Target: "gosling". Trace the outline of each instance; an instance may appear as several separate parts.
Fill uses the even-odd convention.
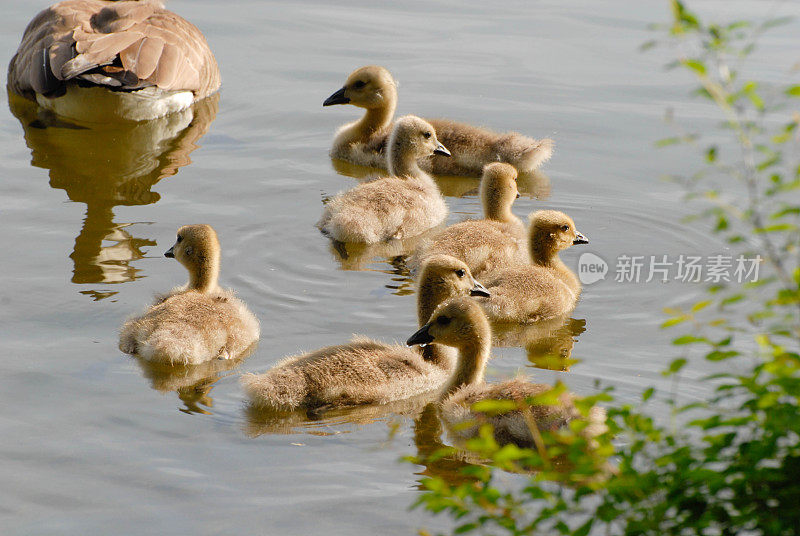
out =
[[[178,230],[176,243],[165,253],[166,257],[175,258],[188,270],[190,278],[186,286],[176,288],[165,295],[157,296],[153,305],[143,314],[126,321],[121,330],[119,346],[123,352],[139,356],[151,362],[174,365],[194,365],[217,358],[232,359],[239,356],[258,340],[260,332],[259,322],[243,302],[236,298],[231,290],[219,288],[218,281],[220,258],[220,247],[216,232],[210,225],[186,225]]]
[[[432,126],[420,118],[413,116],[406,116],[399,119],[393,129],[389,144],[390,176],[364,183],[334,197],[326,206],[317,226],[323,233],[340,242],[368,244],[416,236],[444,221],[448,210],[439,190],[432,178],[419,167],[418,160],[436,154],[450,156],[448,150],[440,143]]]
[[[219,71],[215,58],[200,30],[156,1],[66,0],[43,10],[29,24],[8,70],[8,87],[11,92],[36,101],[43,107],[60,115],[92,122],[104,122],[115,119],[146,120],[182,110],[217,91],[220,85]]]
[[[534,443],[530,427],[522,410],[515,410],[499,415],[485,415],[471,409],[473,404],[482,400],[510,400],[523,402],[528,398],[540,395],[552,389],[551,385],[531,383],[520,378],[494,384],[487,384],[484,380],[485,367],[491,351],[491,329],[486,315],[475,301],[461,298],[453,298],[438,307],[427,323],[407,340],[409,346],[420,344],[446,345],[456,348],[459,352],[456,367],[450,379],[441,392],[439,402],[442,419],[451,430],[464,440],[477,435],[479,423],[487,422],[492,425],[496,441],[501,444],[513,443],[522,447],[532,447]],[[555,405],[530,405],[529,414],[540,429],[555,430],[582,416],[575,406],[571,394],[563,393]],[[587,425],[582,432],[588,439],[605,431],[605,410],[599,407],[590,409]]]
[[[241,383],[252,405],[270,410],[289,411],[302,408],[320,411],[325,409],[370,404],[385,404],[434,390],[442,386],[454,368],[454,355],[442,348],[430,347],[420,351],[396,344],[388,344],[357,335],[349,343],[327,347],[308,353],[286,358],[264,374],[244,374]],[[486,290],[474,280],[467,266],[456,259],[444,256],[436,256],[428,260],[423,269],[418,288],[417,314],[420,326],[428,319],[437,305],[454,296],[487,295]]]
[[[508,322],[521,323],[536,322],[569,314],[575,307],[581,292],[581,284],[577,277],[560,259],[559,252],[576,244],[588,244],[588,239],[577,230],[572,219],[561,211],[544,210],[531,213],[528,246],[531,263],[503,268],[484,275],[487,287],[492,296],[480,302],[492,322]]]
[[[480,186],[480,194],[485,219],[465,221],[450,226],[434,237],[432,241],[421,244],[409,261],[411,268],[419,265],[428,256],[436,254],[446,254],[457,258],[465,262],[476,277],[483,273],[512,264],[524,263],[528,255],[525,242],[526,229],[522,222],[511,212],[511,207],[519,195],[516,182],[517,172],[511,165],[503,163],[493,163],[485,166]]]
[[[389,71],[380,66],[371,65],[359,68],[350,74],[344,86],[324,101],[323,106],[349,104],[366,109],[365,115],[358,121],[346,124],[337,131],[330,154],[334,158],[342,159],[361,165],[386,169],[391,164],[387,160],[387,143],[397,102],[397,90],[396,83]],[[429,119],[440,139],[453,153],[453,159],[436,157],[421,164],[424,170],[439,175],[458,175],[479,176],[485,164],[496,161],[507,162],[522,172],[531,172],[551,157],[554,145],[551,139],[533,139],[514,132],[499,134],[489,130],[443,119]]]

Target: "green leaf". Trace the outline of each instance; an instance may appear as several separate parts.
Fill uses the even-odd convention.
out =
[[[755,108],[760,111],[765,109],[764,102],[762,98],[754,91],[745,93]]]
[[[800,97],[800,85],[795,85],[790,87],[785,90],[786,95],[790,96],[791,97]]]
[[[493,414],[498,413],[506,413],[517,408],[517,403],[512,400],[490,400],[481,400],[472,404],[472,410],[476,412]]]
[[[679,358],[674,360],[673,360],[667,370],[662,373],[663,375],[668,376],[676,373],[682,369],[686,365],[688,361],[684,358]]]
[[[663,329],[679,324],[688,320],[689,316],[681,315],[683,316],[674,317],[669,319],[662,323],[660,327]]]
[[[686,60],[682,60],[681,64],[694,71],[700,75],[705,76],[707,71],[705,65],[701,61],[694,59],[690,59]]]
[[[587,536],[591,529],[594,522],[594,518],[590,518],[590,519],[573,532],[573,536]]]
[[[757,164],[756,168],[758,171],[762,171],[780,162],[781,158],[781,154],[776,152],[771,155],[767,158]]]
[[[715,350],[706,355],[706,359],[709,361],[721,361],[733,357],[740,355],[739,351],[719,351]]]
[[[656,147],[663,147],[680,143],[682,141],[680,137],[669,137],[671,138],[666,138],[656,141],[655,144]]]
[[[789,223],[783,223],[755,229],[752,231],[758,234],[763,234],[775,232],[794,231],[798,230],[797,226]]]
[[[692,335],[684,335],[673,340],[672,343],[674,345],[684,345],[698,343],[709,343],[708,339]]]

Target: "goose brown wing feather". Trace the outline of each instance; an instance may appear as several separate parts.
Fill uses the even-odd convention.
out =
[[[18,50],[9,67],[8,83],[11,90],[24,95],[33,91],[47,95],[56,92],[64,82],[109,64],[121,65],[127,76],[112,76],[126,88],[137,88],[152,84],[164,90],[190,90],[198,99],[209,95],[218,89],[220,82],[218,67],[203,35],[195,26],[177,15],[166,10],[157,2],[139,1],[66,0],[43,11],[28,25]],[[92,77],[93,82],[104,78]]]

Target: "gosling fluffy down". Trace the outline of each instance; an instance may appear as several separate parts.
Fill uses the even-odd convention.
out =
[[[502,444],[513,443],[523,447],[533,447],[533,438],[525,416],[520,409],[499,415],[482,414],[471,409],[476,401],[493,399],[521,401],[544,393],[552,389],[551,385],[531,383],[519,378],[495,384],[486,384],[484,380],[485,367],[491,351],[491,328],[485,314],[475,301],[455,297],[438,307],[427,323],[408,339],[407,344],[441,344],[451,346],[458,350],[457,363],[451,378],[441,393],[439,402],[442,419],[452,432],[464,439],[476,436],[481,423],[487,422],[492,424],[496,441]],[[541,429],[555,430],[574,419],[583,418],[573,403],[573,395],[564,392],[555,405],[530,405],[529,414]],[[587,425],[583,432],[588,439],[605,431],[605,410],[596,406],[589,412]]]
[[[411,268],[415,267],[431,255],[444,254],[452,256],[465,262],[476,277],[485,272],[515,264],[524,263],[528,255],[525,240],[526,230],[523,224],[511,211],[511,207],[519,195],[516,182],[517,172],[511,165],[502,163],[492,163],[485,166],[480,187],[480,194],[485,219],[464,221],[450,226],[438,234],[430,241],[422,244],[409,261]]]
[[[420,351],[396,344],[388,344],[357,335],[349,343],[327,347],[308,353],[286,358],[264,374],[244,374],[241,383],[248,398],[254,406],[275,410],[292,410],[300,408],[318,408],[350,406],[373,403],[382,404],[410,397],[439,388],[448,378],[454,364],[450,353],[430,348]],[[418,290],[418,316],[421,325],[438,304],[452,296],[486,295],[485,289],[473,279],[467,267],[456,259],[442,256],[430,259],[423,268]]]
[[[438,140],[433,126],[415,116],[407,116],[398,120],[392,132],[389,151],[391,177],[380,178],[357,186],[336,196],[326,205],[322,216],[317,225],[323,233],[340,242],[357,243],[372,243],[415,236],[441,223],[447,215],[447,207],[438,188],[432,178],[420,169],[418,160],[436,154],[449,155],[448,151]]]
[[[235,297],[232,291],[218,287],[220,248],[216,232],[210,225],[186,225],[178,230],[176,243],[164,256],[176,258],[189,271],[190,279],[186,286],[174,289],[168,294],[156,297],[154,304],[143,314],[126,321],[121,330],[119,347],[125,353],[137,355],[149,361],[167,364],[198,364],[217,358],[230,359],[238,356],[258,340],[260,332],[259,322],[242,301]]]
[[[575,244],[586,244],[589,240],[577,230],[572,219],[562,212],[549,210],[533,212],[530,217],[529,242],[530,264],[507,267],[484,275],[491,296],[480,301],[491,321],[499,322],[534,322],[569,314],[575,307],[581,292],[581,284],[577,277],[559,258],[559,252]]]
[[[391,74],[383,67],[372,65],[359,68],[349,75],[344,86],[324,101],[323,106],[349,104],[366,109],[365,114],[360,120],[344,125],[337,131],[331,151],[331,156],[361,165],[384,168],[389,166],[387,159],[387,143],[397,103],[397,85]],[[551,157],[553,150],[553,141],[549,139],[536,140],[514,132],[499,134],[486,129],[443,119],[429,119],[439,138],[453,152],[453,159],[448,159],[437,156],[421,164],[423,169],[438,175],[480,175],[485,164],[497,161],[510,163],[521,172],[531,172]]]

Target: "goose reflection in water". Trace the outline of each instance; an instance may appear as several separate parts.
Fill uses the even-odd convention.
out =
[[[393,430],[399,418],[417,418],[424,407],[436,398],[436,392],[428,392],[410,398],[393,401],[388,403],[337,408],[324,411],[303,410],[287,411],[272,410],[259,407],[249,403],[244,408],[245,421],[243,431],[249,437],[253,438],[268,434],[297,434],[304,433],[321,436],[342,434],[348,431],[346,425],[362,425],[383,421]]]
[[[557,317],[546,321],[529,324],[492,324],[493,347],[521,347],[525,349],[530,363],[537,368],[559,371],[567,371],[577,361],[571,358],[573,349],[579,335],[586,330],[586,320],[567,317]]]
[[[143,376],[149,380],[153,389],[163,393],[175,392],[183,403],[184,407],[178,409],[182,412],[192,414],[211,414],[210,410],[213,406],[213,398],[209,394],[218,380],[232,373],[250,355],[254,352],[257,345],[255,344],[234,359],[217,359],[196,365],[170,365],[151,362],[139,357],[133,357],[141,369]]]
[[[444,428],[439,416],[439,411],[436,403],[428,403],[415,419],[413,428],[414,440],[417,451],[417,458],[416,462],[422,465],[423,469],[415,474],[420,477],[440,478],[451,486],[477,481],[477,478],[466,473],[463,469],[484,461],[470,455],[469,451],[459,449],[444,454],[443,450],[451,447],[442,440]],[[417,483],[417,488],[423,491],[427,489],[420,479]]]
[[[480,183],[480,178],[444,175],[433,175],[434,179],[444,197],[462,197],[469,194],[477,195]],[[537,170],[532,172],[520,173],[517,178],[517,186],[521,196],[543,200],[550,196],[551,186],[549,177],[541,171]],[[386,171],[381,169],[357,165],[344,160],[331,158],[332,168],[339,174],[345,176],[363,180],[386,175]]]
[[[76,284],[112,284],[128,282],[138,278],[138,270],[129,263],[143,257],[141,247],[155,245],[155,241],[134,236],[130,223],[115,223],[113,209],[117,206],[136,206],[156,203],[161,197],[150,189],[161,179],[176,174],[179,169],[191,162],[189,154],[198,147],[197,142],[207,131],[217,112],[219,95],[215,94],[185,110],[153,120],[138,122],[119,121],[112,124],[79,123],[57,117],[28,100],[9,93],[9,107],[23,126],[26,142],[32,153],[31,165],[49,170],[51,188],[66,190],[69,200],[87,204],[86,216],[70,256],[74,267],[71,281]],[[98,300],[117,293],[107,290],[92,289],[80,291]]]
[[[415,283],[406,261],[421,242],[431,237],[444,227],[440,226],[419,235],[403,239],[396,239],[374,244],[364,244],[346,243],[331,239],[329,249],[342,270],[369,271],[378,271],[391,276],[391,281],[384,286],[394,295],[410,295],[414,293]]]

